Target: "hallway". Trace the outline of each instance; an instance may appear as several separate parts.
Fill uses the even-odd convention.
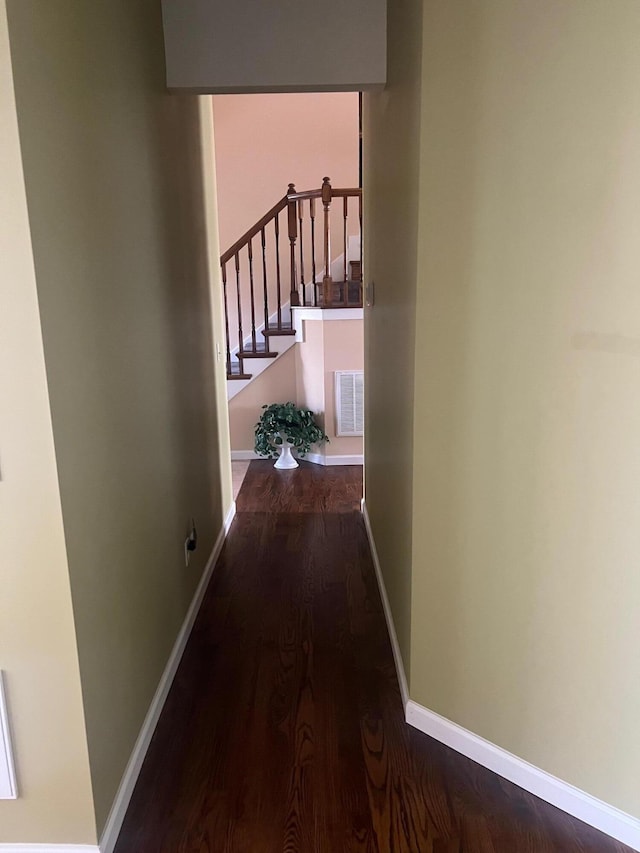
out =
[[[276,472],[269,461],[252,461],[238,497],[238,513],[217,566],[147,756],[122,829],[116,853],[450,853],[621,853],[627,849],[409,727],[404,720],[394,664],[359,505],[363,483],[360,467],[322,467],[303,462],[299,470]],[[263,511],[274,504],[278,512]]]

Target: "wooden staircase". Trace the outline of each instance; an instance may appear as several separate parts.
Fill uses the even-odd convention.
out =
[[[296,332],[292,324],[292,307],[303,306],[330,309],[362,306],[362,193],[360,188],[337,189],[332,187],[329,178],[325,176],[321,188],[297,192],[293,183],[288,185],[287,192],[270,210],[220,257],[225,320],[227,379],[231,382],[251,380],[253,374],[250,364],[257,359],[276,359],[283,347],[288,348]],[[355,259],[347,257],[355,219],[361,257]],[[337,262],[331,251],[332,226],[340,235],[338,243],[344,250]],[[320,247],[316,239],[317,217],[320,221]],[[332,274],[339,261],[339,275],[335,280]],[[335,199],[342,201],[332,208]]]

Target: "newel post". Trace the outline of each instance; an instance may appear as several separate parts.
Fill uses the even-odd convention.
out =
[[[332,190],[329,177],[324,177],[321,190],[321,196],[324,212],[324,265],[323,288],[323,297],[322,302],[324,307],[331,305],[333,294],[333,286],[330,268],[331,263],[330,248],[330,208],[332,197]]]
[[[290,244],[290,271],[291,275],[290,296],[290,306],[300,306],[300,301],[297,287],[296,272],[295,249],[298,234],[297,215],[297,203],[295,198],[290,198],[295,192],[295,184],[289,183],[287,193],[288,198],[287,203],[288,233]]]

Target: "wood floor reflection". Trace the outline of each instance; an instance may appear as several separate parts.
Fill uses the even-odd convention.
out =
[[[621,853],[627,849],[409,727],[405,724],[394,665],[359,504],[362,486],[361,468],[324,468],[308,464],[293,472],[275,472],[270,462],[251,462],[237,502],[238,511],[143,766],[115,853],[427,853]]]
[[[238,512],[336,512],[341,513],[359,509],[362,497],[362,466],[334,466],[326,467],[301,460],[297,469],[289,470],[277,470],[271,460],[254,460],[250,465],[236,502]]]

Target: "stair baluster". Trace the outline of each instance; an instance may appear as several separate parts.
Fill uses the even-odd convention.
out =
[[[250,301],[251,323],[251,348],[255,353],[256,347],[255,309],[254,277],[253,266],[253,258],[252,239],[250,239],[247,246],[248,254],[249,275],[250,287]],[[243,342],[241,342],[241,348],[243,348]]]
[[[264,329],[268,327],[269,320],[268,297],[268,281],[267,272],[266,249],[266,239],[264,225],[261,229],[261,239],[262,261],[263,278],[264,318]],[[265,350],[269,351],[269,339],[265,337]]]
[[[344,286],[346,291],[348,278],[347,273],[347,256],[348,252],[347,229],[348,205],[348,198],[345,194],[343,198],[343,242],[344,246],[343,265],[344,272],[343,275]]]
[[[279,214],[274,218],[275,232],[276,258],[276,287],[277,309],[277,322],[278,326],[282,326],[282,311],[281,288],[280,250],[280,246],[279,237],[280,233],[279,224]]]
[[[234,254],[235,261],[236,283],[236,289],[238,318],[238,347],[239,347],[237,356],[239,364],[239,371],[240,375],[244,375],[244,367],[242,354],[244,335],[243,337],[242,316],[242,305],[240,283],[240,266],[239,251]]]
[[[332,190],[329,177],[324,177],[321,192],[321,198],[323,203],[324,215],[324,262],[323,297],[322,301],[323,307],[328,307],[332,304],[333,290],[332,280],[330,272],[331,257],[330,250],[330,206],[332,198]]]
[[[297,192],[294,184],[289,184],[287,192],[265,215],[220,257],[225,322],[227,377],[250,379],[244,368],[245,359],[263,359],[276,357],[269,343],[272,336],[290,336],[296,334],[291,323],[283,324],[282,279],[282,260],[280,256],[280,214],[286,210],[290,269],[290,307],[312,305],[325,308],[362,306],[362,277],[360,261],[348,260],[349,236],[349,198],[358,197],[360,229],[362,225],[362,194],[360,188],[334,189],[326,176],[320,188]],[[331,202],[335,197],[343,199],[342,213],[343,223],[342,231],[344,254],[342,266],[344,282],[334,282],[331,273]],[[253,238],[259,238],[262,261],[262,298],[262,309],[258,305],[258,313],[264,315],[263,340],[257,340],[255,288],[260,286],[255,279]],[[238,347],[231,347],[227,264],[232,260],[235,267]],[[321,274],[316,251],[316,198],[323,204],[323,270]],[[251,335],[244,347],[243,308],[250,311]],[[311,279],[313,298],[306,293],[308,273],[305,269],[305,254],[309,264],[309,250],[311,261]],[[270,300],[276,299],[275,322],[270,322]],[[304,201],[309,199],[309,223],[305,225]],[[273,220],[274,244],[270,240],[268,227]],[[318,275],[322,275],[322,289],[315,283]],[[242,259],[245,247],[247,251],[247,266]],[[359,292],[355,293],[355,281],[359,281]],[[360,233],[360,244],[362,252],[362,233]],[[237,351],[237,361],[231,358]]]
[[[309,198],[310,212],[311,247],[312,267],[313,302],[314,307],[317,307],[318,302],[317,297],[317,288],[316,279],[317,275],[316,270],[315,239],[315,198]]]
[[[295,185],[289,183],[287,197],[288,219],[288,233],[290,244],[290,272],[291,276],[290,303],[291,307],[301,305],[297,288],[296,265],[295,248],[297,237],[297,232],[296,199],[290,197],[295,191]]]
[[[228,376],[231,372],[231,355],[230,342],[228,302],[227,285],[227,274],[226,263],[222,263],[222,270],[223,295],[224,305],[225,328],[226,350],[226,372]]]
[[[358,197],[359,209],[359,232],[360,254],[360,261],[358,279],[360,283],[359,292],[359,304],[363,306],[363,229],[363,210],[362,193],[361,191]]]
[[[300,286],[302,297],[302,305],[306,307],[306,292],[304,271],[303,236],[303,201],[300,199],[297,204],[298,208],[299,236],[300,234],[299,245],[300,273]]]

